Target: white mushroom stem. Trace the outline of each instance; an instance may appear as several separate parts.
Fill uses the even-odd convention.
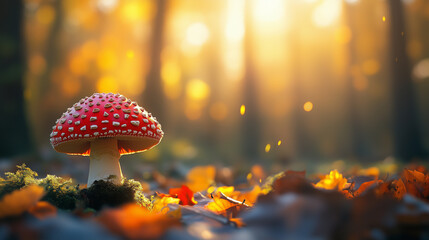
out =
[[[90,161],[88,182],[87,186],[89,187],[97,180],[107,180],[109,176],[114,175],[117,177],[110,180],[117,184],[122,183],[122,174],[120,165],[119,161],[120,155],[118,150],[118,146],[116,138],[99,138],[91,142],[90,149]]]

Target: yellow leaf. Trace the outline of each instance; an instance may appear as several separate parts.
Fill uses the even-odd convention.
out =
[[[159,197],[154,200],[153,205],[153,211],[157,213],[166,213],[169,211],[168,204],[178,204],[180,203],[180,199],[179,198],[175,198],[166,196],[164,197]]]
[[[187,176],[187,181],[186,185],[194,192],[197,192],[205,190],[213,184],[216,172],[216,170],[214,166],[208,165],[210,166],[198,166],[191,169]]]
[[[342,190],[350,185],[347,181],[347,179],[343,177],[343,175],[336,170],[332,170],[329,174],[322,177],[320,181],[314,185],[317,188],[322,189],[333,190],[337,190],[342,191]]]
[[[44,188],[39,186],[33,185],[22,188],[22,189],[14,191],[11,193],[4,196],[0,203],[0,218],[20,215],[35,205],[44,195]]]

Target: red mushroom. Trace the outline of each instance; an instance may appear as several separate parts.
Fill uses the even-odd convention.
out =
[[[90,167],[88,181],[88,188],[95,180],[106,179],[112,175],[116,176],[113,181],[117,183],[122,182],[122,174],[119,161],[121,155],[129,154],[146,151],[158,144],[161,140],[164,134],[160,125],[155,118],[143,108],[139,106],[134,102],[119,94],[107,93],[96,93],[91,96],[82,99],[70,108],[57,120],[50,137],[51,144],[56,151],[73,155],[79,155],[90,156]]]

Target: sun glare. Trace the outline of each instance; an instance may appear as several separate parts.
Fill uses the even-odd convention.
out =
[[[186,33],[186,40],[189,44],[197,46],[201,46],[202,45],[209,39],[210,33],[209,29],[208,28],[204,23],[200,22],[195,22],[197,23],[193,23],[187,28]]]

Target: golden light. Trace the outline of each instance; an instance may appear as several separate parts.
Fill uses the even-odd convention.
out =
[[[270,144],[266,144],[265,148],[265,152],[268,153],[270,151],[271,147],[271,145]]]
[[[315,25],[319,27],[326,27],[334,23],[339,17],[341,13],[341,0],[325,0],[314,10],[313,14],[312,19]]]
[[[131,59],[134,58],[134,52],[132,50],[128,50],[126,53],[127,58]]]
[[[281,145],[282,141],[280,139],[277,144],[279,147]]]
[[[202,113],[202,104],[200,104],[193,102],[187,102],[186,106],[185,107],[185,116],[190,120],[197,120],[201,117]]]
[[[304,111],[309,112],[313,110],[313,103],[309,101],[308,101],[304,103],[303,107]]]
[[[243,115],[245,114],[245,105],[241,105],[240,110],[240,114]]]
[[[61,83],[61,89],[65,96],[72,97],[76,96],[81,89],[81,85],[80,81],[70,76],[63,76]]]
[[[382,18],[383,23],[384,22],[386,21],[386,17],[384,15]]]
[[[349,43],[352,37],[352,33],[349,27],[344,25],[336,29],[334,34],[335,38],[336,41],[341,44],[345,44]]]
[[[213,104],[212,104],[210,108],[210,116],[214,119],[218,121],[222,121],[223,120],[227,117],[228,109],[225,103],[221,102],[217,102]]]
[[[102,70],[108,70],[114,68],[116,65],[116,58],[115,54],[112,50],[108,49],[104,49],[98,54],[97,59],[97,66]]]
[[[52,6],[48,5],[44,5],[38,9],[36,13],[36,18],[38,22],[42,24],[47,25],[51,24],[54,19],[56,14],[54,9]]]
[[[189,100],[200,101],[204,100],[208,98],[210,94],[210,89],[209,85],[205,82],[199,79],[193,79],[187,83],[186,90],[186,94]]]
[[[96,4],[98,9],[103,12],[110,12],[117,6],[118,2],[118,0],[98,0]]]
[[[365,61],[364,61],[362,65],[362,72],[366,75],[373,75],[379,72],[380,68],[380,65],[378,61],[374,59],[370,59]]]
[[[205,24],[201,22],[197,22],[192,24],[187,28],[186,33],[186,40],[189,44],[197,46],[200,46],[204,44],[209,38],[210,34],[209,30]]]
[[[120,10],[120,13],[123,20],[130,22],[136,22],[138,21],[151,19],[154,12],[154,7],[152,2],[147,0],[130,0],[125,2],[122,6]]]
[[[98,92],[111,92],[115,93],[118,92],[118,84],[113,77],[107,76],[103,76],[97,81],[96,88]]]
[[[264,23],[271,23],[279,21],[283,18],[285,14],[284,9],[285,11],[284,1],[282,0],[254,0],[253,11],[253,15],[255,19],[259,22]]]
[[[171,60],[167,60],[162,64],[161,71],[161,77],[163,81],[164,85],[164,92],[167,98],[172,99],[177,99],[179,97],[182,90],[181,77],[181,69],[179,65],[176,61]]]
[[[232,1],[228,1],[227,4],[226,15],[227,15],[226,19],[225,34],[226,39],[231,42],[238,42],[242,40],[244,35],[245,30],[244,25],[244,7],[245,1],[243,0],[234,0]]]

